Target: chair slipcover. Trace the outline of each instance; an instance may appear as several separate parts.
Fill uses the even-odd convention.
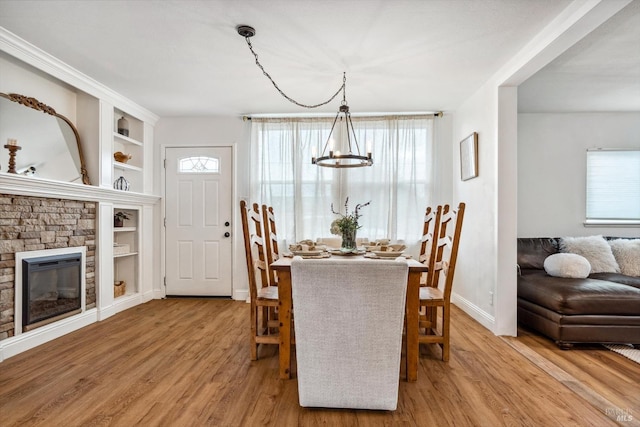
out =
[[[312,407],[395,410],[397,406],[403,328],[408,270],[406,259],[386,260],[352,260],[337,258],[319,260],[294,257],[291,264],[292,296],[296,315],[295,326],[297,370],[300,406]]]

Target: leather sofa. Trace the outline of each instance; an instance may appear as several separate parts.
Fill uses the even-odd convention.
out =
[[[553,277],[546,273],[543,265],[545,260],[549,255],[560,252],[561,238],[518,238],[518,281],[517,285],[518,305],[518,321],[520,325],[534,330],[554,340],[561,349],[569,349],[576,343],[617,343],[640,344],[640,277],[634,277],[616,273],[593,273],[584,279]]]

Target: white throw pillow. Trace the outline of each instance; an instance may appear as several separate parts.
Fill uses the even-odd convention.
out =
[[[622,274],[630,276],[640,277],[640,239],[617,239],[609,241],[609,244],[612,250],[614,256],[620,268]]]
[[[546,258],[543,265],[546,272],[550,275],[555,277],[570,278],[585,278],[591,273],[591,266],[586,258],[580,255],[569,253],[557,253],[551,255]]]
[[[560,246],[561,252],[577,254],[586,258],[591,266],[591,273],[620,273],[620,269],[613,255],[611,248],[605,239],[600,235],[596,236],[580,237],[568,237],[562,238]]]

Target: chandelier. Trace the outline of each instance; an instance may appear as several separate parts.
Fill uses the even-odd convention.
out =
[[[343,80],[342,84],[336,92],[327,100],[318,104],[310,105],[304,104],[297,101],[287,95],[282,91],[260,63],[251,43],[250,38],[255,36],[256,32],[254,28],[246,25],[240,25],[235,28],[238,34],[245,38],[248,46],[255,59],[256,65],[261,69],[263,73],[271,82],[278,92],[286,99],[292,103],[301,107],[308,108],[316,108],[325,105],[334,100],[339,93],[342,92],[342,101],[334,120],[326,142],[319,157],[312,153],[312,164],[324,167],[339,168],[350,168],[370,166],[373,164],[373,160],[370,146],[366,147],[366,154],[361,153],[351,118],[349,107],[346,100],[346,73],[343,73]],[[334,142],[333,135],[337,122],[341,115],[343,115],[344,130],[343,134],[346,138],[346,146],[347,152],[343,153],[338,150],[334,150]]]

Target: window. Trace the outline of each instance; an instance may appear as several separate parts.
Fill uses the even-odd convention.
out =
[[[613,224],[640,223],[640,150],[610,150],[596,149],[587,151],[586,209],[586,222],[600,224],[609,223]]]
[[[279,237],[290,243],[304,239],[314,239],[320,237],[332,237],[329,231],[331,222],[337,217],[330,212],[332,202],[336,211],[344,212],[345,199],[349,197],[349,213],[358,205],[371,201],[370,205],[361,210],[359,237],[374,239],[386,238],[405,241],[408,245],[416,244],[421,239],[424,210],[431,200],[433,168],[433,116],[352,118],[361,152],[364,152],[367,142],[371,142],[374,162],[372,167],[344,169],[324,168],[311,164],[312,152],[322,153],[333,119],[306,118],[276,119],[253,118],[252,123],[251,150],[251,200],[273,206],[278,224]]]
[[[190,157],[186,158],[179,159],[179,173],[219,173],[219,159],[215,158],[207,157]]]

